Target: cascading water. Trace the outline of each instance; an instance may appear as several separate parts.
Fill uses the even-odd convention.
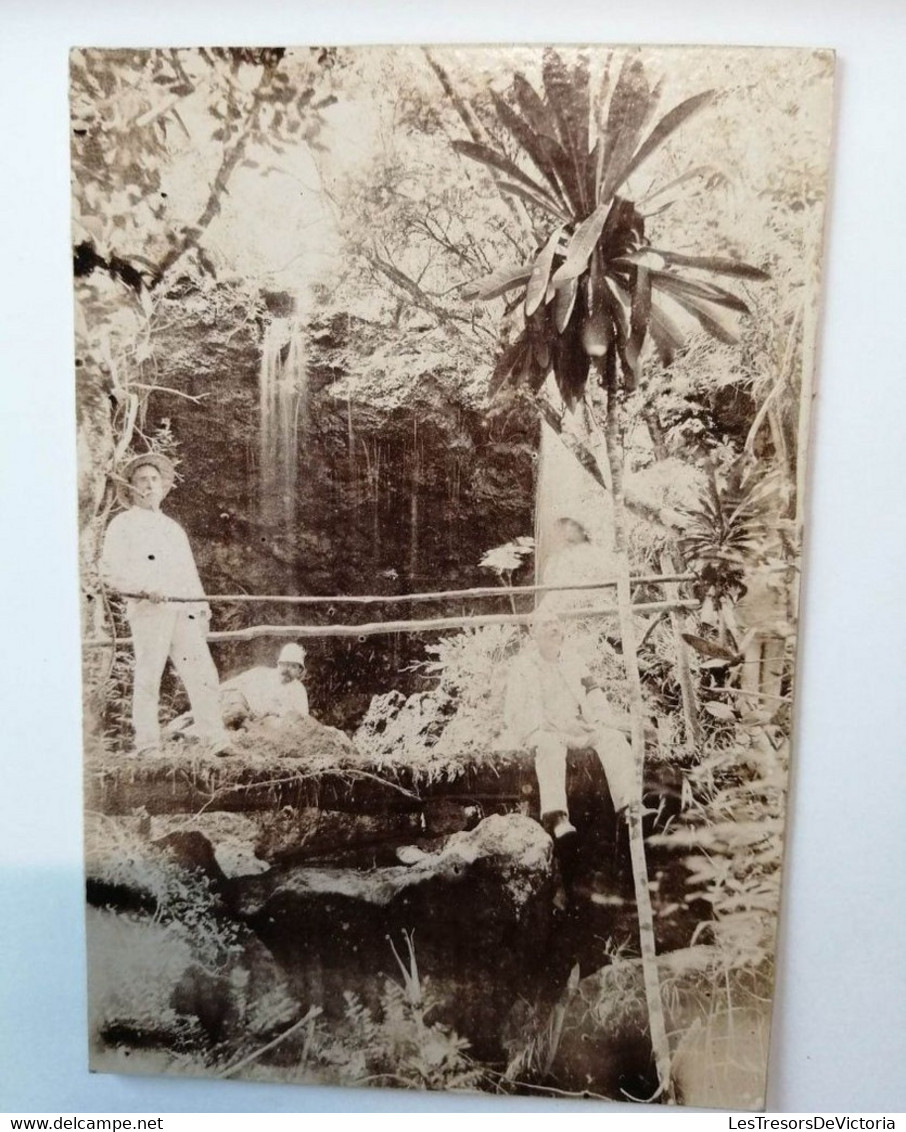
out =
[[[260,506],[262,517],[268,525],[288,533],[292,531],[295,522],[298,431],[306,425],[308,372],[303,329],[297,318],[275,318],[267,326],[263,339],[260,374]]]

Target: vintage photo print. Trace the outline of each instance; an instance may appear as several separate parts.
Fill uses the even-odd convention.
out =
[[[86,899],[91,1067],[98,1071],[748,1108],[764,1105],[789,764],[806,467],[832,111],[833,53],[799,48],[395,47],[76,49],[71,54],[71,137],[84,701]]]

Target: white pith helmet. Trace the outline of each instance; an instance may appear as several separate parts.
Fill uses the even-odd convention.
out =
[[[301,646],[295,643],[289,643],[284,646],[281,651],[278,658],[278,664],[296,664],[302,666],[305,664],[305,651]]]

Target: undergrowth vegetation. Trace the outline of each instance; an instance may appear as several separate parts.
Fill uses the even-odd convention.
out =
[[[699,1057],[731,1076],[741,1058],[733,1033],[762,1035],[771,995],[784,825],[808,384],[832,64],[828,55],[539,51],[503,58],[513,74],[476,70],[463,52],[240,51],[77,52],[74,58],[75,248],[85,635],[108,639],[87,661],[89,775],[115,816],[86,817],[93,1027],[110,1046],[164,1049],[175,1071],[413,1088],[584,1089],[589,1045],[626,1034],[653,1051],[663,1090]],[[289,872],[312,864],[301,832],[290,858],[268,859],[279,918],[289,891],[305,908],[279,941],[261,877],[194,867],[192,853],[215,852],[197,829],[152,842],[147,810],[121,815],[138,793],[149,811],[278,810],[287,828],[335,805],[337,857],[319,861],[321,886],[383,869],[411,877],[482,811],[530,809],[531,785],[511,774],[505,798],[494,756],[514,749],[503,723],[507,677],[529,631],[508,623],[443,634],[433,626],[311,642],[307,680],[315,717],[355,731],[354,739],[314,722],[236,731],[232,759],[175,739],[158,755],[116,766],[129,741],[133,667],[122,603],[101,588],[95,567],[125,454],[153,449],[175,457],[183,445],[185,476],[177,498],[207,589],[251,598],[337,595],[386,600],[501,581],[492,609],[525,611],[533,599],[510,588],[533,565],[540,580],[562,554],[559,584],[587,581],[578,560],[608,561],[614,572],[597,617],[566,619],[568,646],[582,654],[611,707],[631,721],[633,756],[665,790],[622,826],[606,806],[572,814],[582,852],[609,851],[612,866],[586,860],[586,892],[567,875],[545,876],[540,947],[573,933],[523,1014],[513,1007],[505,1060],[479,1066],[417,962],[411,934],[396,957],[400,980],[344,968],[345,985],[324,989],[332,920],[305,975],[284,976],[308,927],[308,888]],[[251,215],[304,248],[307,232],[325,231],[333,251],[300,282],[299,263],[245,222]],[[264,392],[281,323],[287,357],[286,420],[275,431]],[[219,604],[217,629],[265,629],[272,607]],[[267,656],[251,636],[217,646],[220,673]],[[678,952],[655,954],[663,910],[686,917]],[[632,954],[611,946],[620,905],[633,920]],[[187,705],[171,675],[165,679],[160,714],[170,719]],[[616,859],[628,839],[635,903],[621,891]],[[490,766],[487,810],[470,797],[476,764]],[[249,1012],[254,969],[271,989],[253,1026]],[[300,156],[319,185],[301,195],[291,168]],[[558,548],[554,532],[565,520],[583,537]],[[649,882],[647,849],[669,863]],[[430,632],[422,660],[411,665],[418,632]],[[605,923],[593,953],[578,938]],[[386,929],[368,896],[362,919]],[[332,605],[317,625],[343,621]]]
[[[134,894],[166,936],[189,947],[207,969],[221,968],[241,949],[239,929],[233,921],[224,915],[220,900],[209,878],[199,870],[186,869],[166,847],[148,840],[150,821],[144,814],[125,821],[104,815],[88,813],[86,817],[85,841],[86,868],[92,884],[101,892]]]
[[[346,991],[344,1016],[340,1024],[322,1032],[309,1045],[303,1069],[313,1070],[326,1083],[366,1084],[417,1089],[475,1089],[482,1082],[483,1070],[468,1057],[468,1042],[438,1020],[435,1013],[442,1002],[420,976],[412,936],[406,935],[407,957],[402,959],[394,946],[394,955],[401,971],[401,982],[385,978],[377,1009],[369,1008],[355,992]]]
[[[640,652],[645,706],[651,724],[647,759],[672,765],[680,775],[681,797],[678,811],[658,824],[647,840],[651,848],[668,848],[687,869],[683,904],[701,916],[689,949],[697,956],[686,970],[663,979],[662,988],[677,1040],[694,1017],[699,1043],[731,1026],[734,1011],[763,1011],[773,982],[773,952],[780,893],[789,714],[785,703],[754,709],[724,692],[735,685],[724,660],[692,652],[690,665],[701,707],[702,742],[694,751],[683,740],[680,690],[676,675],[676,638],[665,619],[657,619],[644,636]],[[355,740],[375,761],[403,759],[433,773],[455,774],[468,758],[484,758],[507,738],[502,731],[502,704],[509,664],[527,641],[526,630],[504,625],[466,631],[430,647],[421,671],[435,680],[432,687],[407,698],[395,692],[375,700]],[[636,961],[616,956],[608,974],[608,987],[592,1013],[601,1032],[616,1032],[632,1023],[644,1027],[644,993]],[[619,644],[609,627],[587,621],[570,624],[570,646],[582,652],[613,706],[625,709],[626,693]],[[516,1042],[505,1080],[543,1086],[556,1059],[558,1009],[536,1015]],[[710,1062],[720,1064],[720,1054],[710,1051]]]

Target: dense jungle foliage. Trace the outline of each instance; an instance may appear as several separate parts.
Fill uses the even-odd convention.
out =
[[[504,76],[494,52],[247,50],[74,52],[72,133],[83,622],[88,640],[125,632],[117,604],[96,580],[100,538],[116,503],[116,467],[131,452],[159,450],[177,461],[181,481],[166,507],[187,529],[209,594],[397,595],[543,581],[558,557],[557,519],[576,519],[614,572],[615,603],[571,632],[612,702],[632,714],[635,756],[675,775],[678,804],[645,820],[647,844],[682,854],[688,879],[679,903],[706,909],[689,943],[708,959],[703,971],[661,996],[701,998],[714,1057],[728,1019],[747,1017],[771,992],[789,750],[810,373],[825,181],[829,60],[821,54],[692,53],[680,68],[667,52],[518,51]],[[506,665],[525,639],[513,624],[311,641],[308,686],[315,716],[349,734],[371,764],[408,762],[429,777],[454,774],[461,759],[489,755],[500,740]],[[412,945],[376,1004],[349,995],[341,1030],[328,1030],[315,1010],[300,1023],[292,1045],[301,1077],[424,1087],[548,1087],[560,1039],[555,1010],[531,1021],[493,1082],[451,1031],[434,1021]],[[86,719],[94,741],[114,745],[127,729],[129,650],[85,649]],[[326,604],[313,609],[217,603],[214,629],[377,619]],[[532,611],[531,596],[443,599],[415,608],[388,605],[381,619]],[[221,676],[273,658],[267,638],[216,645]],[[631,1016],[645,998],[634,973],[603,990]],[[178,900],[170,890],[156,930],[180,934]],[[198,922],[215,923],[205,893],[179,897]],[[229,950],[236,940],[206,928],[204,947]],[[184,707],[178,687],[166,687],[168,713]]]

